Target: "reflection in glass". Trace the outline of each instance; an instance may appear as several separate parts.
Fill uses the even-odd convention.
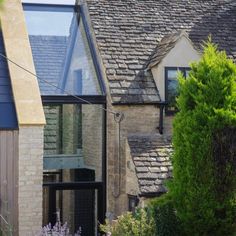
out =
[[[172,79],[176,80],[178,72],[178,70],[176,69],[169,69],[167,72],[168,79],[171,79],[174,80]]]
[[[180,67],[178,68],[167,68],[166,79],[166,87],[167,85],[166,92],[166,99],[168,103],[168,105],[166,109],[169,112],[176,112],[177,110],[176,98],[178,95],[178,82],[177,77],[179,72],[181,72],[185,78],[186,77],[187,77],[190,71],[190,68]]]
[[[96,181],[101,181],[102,177],[102,139],[103,133],[102,129],[103,125],[102,119],[103,115],[102,114],[101,105],[92,105],[70,104],[63,104],[59,105],[50,105],[44,106],[44,110],[47,123],[44,130],[44,171],[51,171],[58,170],[62,171],[60,177],[63,182],[73,181],[74,177],[70,170],[79,169],[90,170]]]
[[[39,80],[41,95],[67,95],[64,91],[66,90],[69,94],[83,95],[97,95],[101,94],[100,88],[89,46],[82,19],[78,12],[74,11],[73,7],[41,7],[25,6],[25,15],[30,42],[32,50],[34,62],[36,68],[36,72],[39,77],[54,85],[51,86],[44,82]]]
[[[178,71],[177,69],[168,69],[167,72],[167,95],[168,107],[168,111],[173,111],[177,109],[176,106],[176,98],[178,94],[177,93],[177,89],[178,83],[177,79]]]
[[[185,77],[187,78],[189,76],[190,70],[191,69],[186,69],[185,72]]]
[[[177,89],[178,85],[178,81],[176,80],[168,80],[168,98],[167,96],[168,101],[168,105],[169,107],[174,109],[176,105],[176,98],[178,94]]]

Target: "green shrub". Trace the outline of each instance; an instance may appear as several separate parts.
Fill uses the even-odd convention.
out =
[[[140,208],[136,210],[135,215],[130,212],[128,212],[120,216],[119,216],[117,220],[111,224],[107,222],[105,225],[101,225],[100,229],[104,232],[106,233],[110,232],[112,236],[154,236],[155,234],[155,229],[153,220],[146,210]]]
[[[183,227],[182,235],[199,235],[203,236],[232,235],[235,229],[235,213],[236,167],[235,163],[236,159],[236,143],[229,143],[232,137],[235,139],[236,115],[236,67],[232,60],[227,59],[225,52],[219,52],[216,46],[209,42],[204,48],[203,56],[200,61],[191,65],[191,71],[187,79],[184,79],[182,75],[179,75],[179,89],[180,95],[177,100],[177,104],[179,111],[174,120],[173,141],[174,148],[173,165],[173,175],[174,177],[169,186],[169,192],[173,200],[175,209]],[[227,135],[232,135],[231,138]]]
[[[151,210],[154,219],[156,235],[159,236],[176,236],[180,235],[180,223],[178,219],[177,220],[176,212],[174,208],[174,205],[172,200],[168,194],[166,194],[161,197],[157,198],[156,198],[150,202],[149,206],[148,206]]]

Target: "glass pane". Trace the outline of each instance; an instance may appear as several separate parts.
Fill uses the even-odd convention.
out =
[[[166,77],[167,83],[167,93],[166,98],[168,102],[168,105],[167,110],[170,111],[177,111],[176,102],[176,98],[178,95],[177,86],[178,88],[178,83],[177,76],[179,71],[181,71],[183,75],[187,77],[190,71],[190,68],[180,67],[179,68],[173,69],[168,69],[167,72],[167,79]]]
[[[168,93],[167,98],[169,105],[168,103],[168,108],[172,108],[174,109],[176,105],[176,98],[178,94],[177,91],[178,81],[176,80],[168,80]]]
[[[69,7],[65,8],[61,7],[31,6],[25,6],[25,15],[32,52],[37,75],[41,78],[49,82],[51,85],[44,82],[39,79],[39,84],[42,95],[68,95],[66,93],[78,95],[97,95],[101,94],[100,88],[89,46],[82,20],[77,12],[75,12],[73,7]]]
[[[185,70],[186,76],[186,78],[189,76],[190,70],[191,69],[187,69]]]
[[[70,64],[66,69],[63,80],[59,88],[67,89],[66,90],[73,94],[92,95],[102,94],[101,93],[97,78],[96,73],[91,55],[90,50],[86,36],[85,30],[81,19],[80,18],[81,23],[78,31],[77,32],[77,37],[76,37],[73,50],[71,50],[71,60]]]
[[[74,181],[74,177],[73,170],[78,169],[85,170],[79,174],[78,180],[86,181],[87,180],[101,180],[102,176],[102,165],[103,127],[103,114],[102,105],[92,105],[70,104],[64,104],[62,105],[56,105],[44,106],[44,110],[47,123],[44,130],[44,170],[50,171],[55,170],[61,170],[61,177],[62,181]]]
[[[97,190],[93,189],[77,190],[55,190],[45,187],[43,194],[43,225],[47,225],[50,221],[54,222],[59,220],[63,223],[67,222],[70,233],[74,234],[73,233],[81,230],[83,236],[92,236],[97,235]]]
[[[166,97],[169,104],[168,105],[168,111],[175,110],[176,110],[176,102],[175,100],[177,95],[177,91],[178,81],[177,82],[178,69],[168,69],[167,74],[167,95]]]
[[[35,11],[34,9],[25,11],[25,15],[27,23],[28,31],[31,36],[35,35],[37,36],[41,35],[42,36],[64,36],[68,37],[70,35],[70,31],[68,25],[70,25],[72,21],[73,17],[73,13],[70,9],[70,11],[64,11],[58,12],[53,11],[53,9],[54,8],[47,8],[50,10],[46,11],[42,8],[38,8],[41,10]]]
[[[176,69],[170,69],[167,71],[167,75],[168,79],[176,79],[177,77],[178,70]]]

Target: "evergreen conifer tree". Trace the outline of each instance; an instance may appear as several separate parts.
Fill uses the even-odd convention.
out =
[[[182,234],[187,235],[202,236],[233,235],[235,228],[235,208],[236,204],[235,200],[236,184],[236,66],[232,60],[228,59],[225,52],[219,52],[216,46],[209,41],[204,47],[204,52],[201,61],[191,64],[191,71],[186,79],[179,75],[179,90],[180,94],[177,100],[177,104],[179,111],[176,115],[174,120],[173,143],[174,147],[173,166],[173,175],[174,177],[169,186],[169,193],[173,200],[177,215],[183,227]]]

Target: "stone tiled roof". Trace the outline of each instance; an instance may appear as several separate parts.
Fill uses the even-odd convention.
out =
[[[140,136],[134,135],[128,137],[128,143],[130,147],[131,152],[131,156],[134,163],[139,185],[141,195],[158,194],[166,192],[166,188],[164,186],[164,181],[171,177],[172,167],[170,159],[172,152],[172,146],[170,140],[162,135],[157,134],[150,136]]]
[[[150,57],[160,41],[165,35],[182,30],[186,30],[191,40],[198,49],[203,42],[211,33],[213,41],[217,43],[220,49],[225,49],[229,56],[236,60],[236,0],[190,0],[192,1],[181,0],[87,0],[88,7],[92,24],[102,59],[105,66],[113,102],[123,103],[158,101],[159,99],[158,91],[151,76],[139,78],[140,72],[142,75]]]

